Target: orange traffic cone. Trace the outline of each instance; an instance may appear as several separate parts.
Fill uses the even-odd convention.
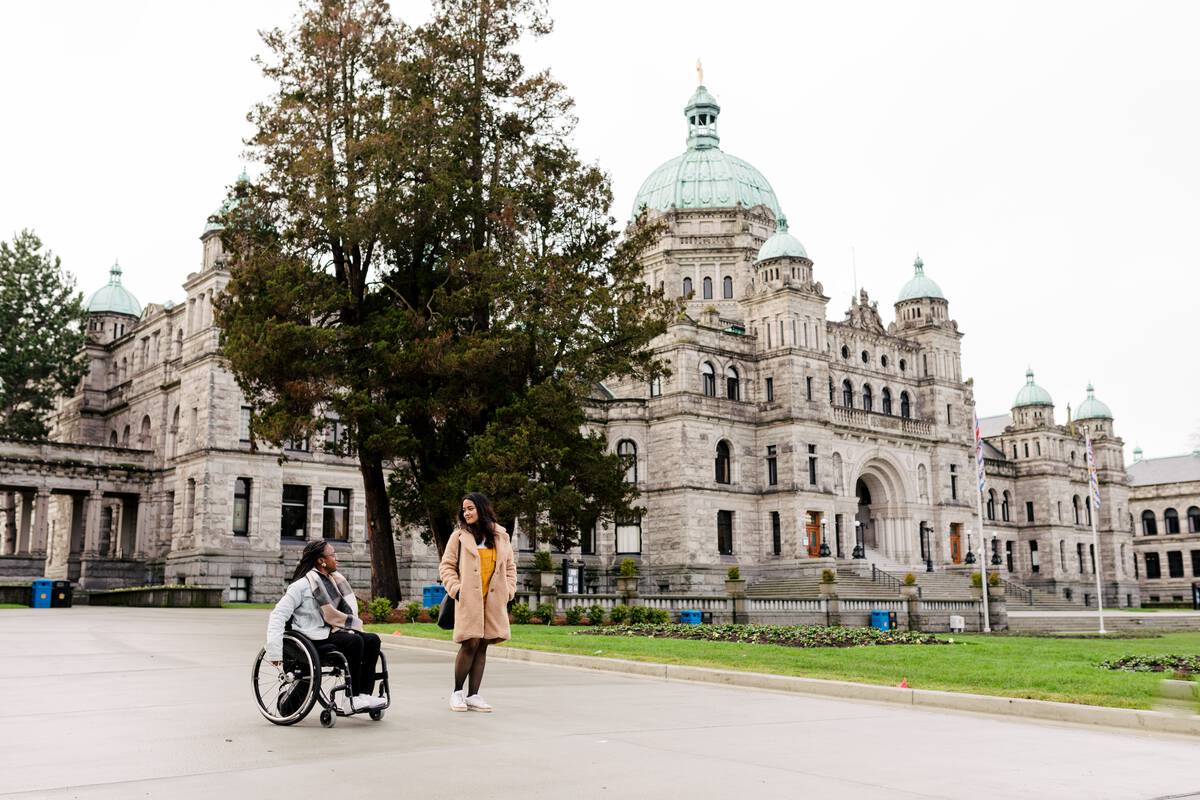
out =
[[[906,676],[905,675],[897,686],[900,688],[909,688]]]

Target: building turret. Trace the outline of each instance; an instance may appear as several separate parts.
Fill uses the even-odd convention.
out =
[[[1049,426],[1054,424],[1054,405],[1050,393],[1034,382],[1034,373],[1031,367],[1026,371],[1026,381],[1015,397],[1012,408],[1012,419],[1015,427],[1022,428]]]
[[[1090,382],[1087,386],[1087,397],[1079,406],[1075,417],[1075,421],[1082,424],[1086,424],[1095,437],[1097,433],[1107,435],[1113,435],[1113,414],[1107,405],[1096,398],[1093,386]]]
[[[122,285],[123,270],[118,263],[114,263],[110,270],[110,281],[93,294],[87,304],[89,337],[98,343],[105,344],[123,336],[139,319],[142,311],[141,306],[135,296]]]
[[[767,239],[759,250],[755,263],[755,286],[760,290],[764,288],[778,288],[787,283],[804,286],[812,283],[812,262],[801,242],[788,232],[788,224],[786,218],[781,216],[777,232]]]
[[[902,288],[895,305],[897,327],[901,329],[919,327],[932,324],[940,324],[949,319],[948,310],[948,302],[937,283],[925,275],[923,261],[918,254],[914,262],[914,275]]]

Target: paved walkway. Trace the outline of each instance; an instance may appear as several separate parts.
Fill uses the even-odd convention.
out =
[[[440,798],[444,797],[511,798],[850,798],[1200,798],[1199,743],[1184,739],[655,680],[498,660],[490,666],[484,694],[498,709],[494,715],[450,713],[445,707],[450,656],[413,648],[389,648],[394,705],[383,722],[344,718],[332,731],[320,727],[315,713],[295,728],[274,727],[261,719],[250,696],[249,671],[265,625],[265,611],[86,609],[0,611],[0,647],[9,670],[0,687],[0,797],[77,798]]]

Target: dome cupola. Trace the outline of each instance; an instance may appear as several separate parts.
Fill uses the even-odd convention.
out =
[[[923,261],[918,254],[914,262],[914,275],[902,288],[897,302],[929,298],[942,300],[946,299],[937,283],[925,275]]]
[[[781,258],[807,259],[808,256],[805,249],[799,240],[789,233],[787,218],[781,215],[777,232],[767,239],[761,247],[757,255],[756,263]]]
[[[1013,404],[1013,409],[1034,406],[1053,406],[1053,401],[1048,392],[1034,382],[1034,373],[1030,367],[1026,373],[1026,382],[1017,395]]]
[[[88,301],[87,310],[89,314],[115,314],[136,317],[140,317],[142,309],[137,299],[121,283],[122,269],[118,263],[114,263],[110,270],[110,281],[94,293]]]
[[[1113,415],[1109,407],[1104,403],[1095,398],[1094,387],[1090,382],[1087,387],[1087,397],[1078,407],[1075,420],[1101,419],[1113,420]]]

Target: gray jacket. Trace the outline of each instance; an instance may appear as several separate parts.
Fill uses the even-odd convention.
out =
[[[323,640],[329,637],[330,629],[323,616],[306,578],[302,577],[290,584],[284,594],[271,613],[267,624],[266,643],[266,661],[277,661],[282,659],[282,639],[286,623],[290,618],[293,630],[304,635],[313,640]],[[350,605],[354,616],[358,618],[359,612],[356,598],[352,594],[346,598]]]

